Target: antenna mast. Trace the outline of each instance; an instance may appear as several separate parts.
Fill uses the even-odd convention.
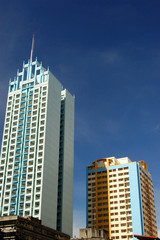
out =
[[[29,71],[29,77],[30,79],[31,71],[31,67],[33,54],[34,44],[34,35],[33,33],[32,44],[32,45],[30,57]]]

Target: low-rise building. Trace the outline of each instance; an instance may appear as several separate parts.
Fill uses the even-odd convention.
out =
[[[61,232],[58,231],[42,225],[41,220],[32,217],[28,217],[22,218],[24,217],[17,216],[13,215],[15,216],[8,216],[0,217],[0,239],[15,240],[64,240],[69,240],[70,236]]]
[[[135,235],[133,236],[140,240],[159,240],[160,238],[152,236],[145,236],[139,235]]]
[[[105,230],[101,229],[91,228],[82,228],[84,229],[80,229],[79,232],[79,237],[80,239],[84,239],[89,240],[89,239],[94,240],[101,240],[108,239],[108,235]]]

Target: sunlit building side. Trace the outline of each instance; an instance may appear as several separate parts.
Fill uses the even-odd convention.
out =
[[[87,207],[86,211],[87,221],[86,227],[89,228],[103,229],[107,231],[109,239],[137,239],[132,236],[135,234],[144,235],[157,236],[157,229],[154,196],[153,185],[151,176],[148,170],[147,164],[143,161],[137,162],[133,162],[127,157],[117,159],[114,157],[97,160],[87,167]]]
[[[42,220],[43,225],[62,231],[72,236],[73,214],[73,160],[74,138],[74,98],[65,88],[64,91],[61,84],[48,69],[46,69],[36,60],[34,61],[28,61],[28,63],[24,63],[21,72],[17,71],[17,76],[9,84],[9,89],[6,110],[1,152],[0,167],[0,215],[5,216],[9,215],[32,216]]]

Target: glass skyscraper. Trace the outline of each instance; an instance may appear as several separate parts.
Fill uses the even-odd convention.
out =
[[[37,60],[33,61],[28,61],[28,63],[23,63],[23,67],[21,72],[18,71],[14,81],[10,81],[6,111],[1,151],[0,168],[0,216],[10,215],[31,216],[36,217],[42,220],[42,224],[61,231],[72,236],[73,214],[73,171],[74,137],[74,98],[66,89],[62,91],[62,85],[49,70],[44,68]]]

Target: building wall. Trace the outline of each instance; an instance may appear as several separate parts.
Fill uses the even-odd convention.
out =
[[[59,132],[60,126],[60,115],[61,93],[61,85],[57,79],[50,73],[49,77],[48,88],[48,100],[47,109],[46,124],[45,143],[44,156],[43,171],[43,175],[42,196],[41,217],[43,224],[52,228],[56,229],[57,215],[57,202],[58,180],[58,172],[59,150],[59,138],[60,130]]]
[[[74,149],[74,99],[72,95],[66,90],[65,90],[63,91],[62,92],[62,102],[64,99],[64,114],[61,119],[62,120],[63,119],[64,128],[63,129],[63,168],[62,187],[62,224],[61,231],[67,233],[71,236],[72,236],[73,216],[73,169]]]
[[[5,122],[3,135],[1,153],[1,159],[0,180],[0,195],[1,203],[0,201],[1,209],[1,214],[9,214],[10,210],[10,202],[12,183],[13,167],[15,155],[15,151],[17,131],[17,127],[18,123],[17,119],[16,119],[20,112],[19,103],[15,104],[16,101],[19,101],[20,97],[19,98],[20,91],[18,91],[17,95],[13,92],[8,94],[8,97],[6,111]]]
[[[61,96],[62,86],[60,82],[47,70],[36,61],[30,63],[24,64],[21,72],[17,71],[17,76],[14,81],[10,81],[4,129],[1,152],[0,185],[0,216],[10,215],[33,216],[42,220],[43,224],[52,228],[56,229],[57,225],[57,199],[59,202],[58,189],[58,183],[61,182],[62,191],[61,192],[61,200],[63,200],[61,205],[60,226],[67,233],[71,234],[72,230],[73,206],[73,161],[74,127],[74,99],[66,89],[64,98],[65,104],[63,118],[61,115]],[[61,163],[59,161],[59,149],[62,142],[63,146],[61,149],[63,157]],[[61,143],[61,120],[64,122],[64,131],[62,131],[63,138]],[[62,167],[62,179],[58,176],[60,164]]]
[[[88,195],[87,204],[87,210],[86,215],[87,221],[87,228],[96,228],[96,198],[95,200],[96,195],[95,178],[95,172],[94,167],[90,167],[87,172],[87,197]]]
[[[152,179],[148,172],[146,172],[140,165],[140,177],[141,187],[142,199],[143,215],[144,227],[144,231],[145,235],[152,236],[157,236],[157,230],[156,217],[155,208],[154,197],[154,193]]]
[[[102,229],[100,230],[101,229],[91,228],[83,228],[85,229],[80,229],[79,232],[79,239],[99,239],[97,240],[102,239],[108,239],[106,232]]]
[[[46,117],[47,93],[48,83],[44,82],[36,85],[33,90],[32,107],[30,114],[31,115],[31,119],[29,128],[27,127],[29,133],[28,138],[29,142],[28,143],[28,152],[26,156],[26,175],[24,189],[24,204],[23,211],[21,216],[34,216],[40,218],[41,214],[42,185],[43,169],[44,155],[43,157],[44,149],[44,142]]]
[[[131,198],[131,202],[132,218],[133,232],[134,234],[143,235],[144,233],[143,213],[142,208],[142,203],[140,181],[139,164],[139,163],[134,162],[129,165],[129,176],[130,180]]]
[[[132,233],[133,233],[132,228],[132,224],[131,203],[130,189],[129,178],[129,169],[127,164],[122,164],[124,165],[115,166],[111,166],[109,171],[110,191],[110,199],[111,219],[111,234],[113,239],[132,239]]]
[[[149,173],[142,167],[140,163],[133,162],[128,158],[124,158],[116,159],[114,158],[102,159],[95,161],[92,165],[88,166],[87,171],[87,193],[88,197],[87,202],[87,227],[91,228],[104,229],[106,230],[112,239],[135,239],[132,234],[137,234],[142,235],[150,232],[146,229],[150,226],[145,226],[145,231],[144,228],[145,214],[148,214],[148,218],[152,214],[153,216],[152,221],[151,219],[153,232],[156,237],[157,234],[156,229],[157,229],[156,225],[155,208],[154,203],[153,186],[151,183],[151,177],[147,177],[148,180],[145,179],[146,184],[150,186],[148,192],[151,196],[148,195],[144,197],[144,189],[142,185],[142,173],[140,176],[140,171],[146,172],[145,176],[149,176]],[[150,198],[149,202],[151,207],[149,209],[153,211],[150,212],[144,208],[144,199]],[[109,175],[107,173],[109,168]],[[150,181],[149,185],[147,181]],[[145,195],[147,192],[145,189]]]
[[[25,218],[17,216],[2,216],[4,217],[0,217],[0,239],[4,239],[29,240],[51,240],[55,239],[60,240],[65,240],[70,239],[70,236],[61,232],[55,230],[44,225],[42,225],[41,221],[36,218],[30,217],[25,217]]]

